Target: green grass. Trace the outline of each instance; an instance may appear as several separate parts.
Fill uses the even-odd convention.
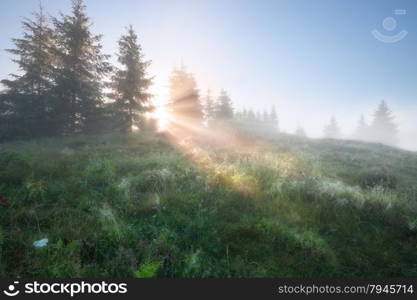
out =
[[[417,277],[417,154],[380,145],[346,141],[302,139],[284,135],[268,140],[258,141],[248,146],[227,148],[198,141],[182,146],[169,142],[164,135],[143,134],[78,137],[0,144],[0,277],[271,277]],[[44,248],[34,248],[33,241],[48,237],[49,243]]]

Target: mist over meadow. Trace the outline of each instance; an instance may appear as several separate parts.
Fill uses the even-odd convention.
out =
[[[415,28],[415,19],[407,15],[415,3],[408,1],[372,1],[360,4],[323,1],[105,1],[71,0],[17,1],[3,0],[0,4],[0,40],[5,46],[0,55],[0,277],[28,278],[417,278],[417,181],[416,96],[417,45],[415,35],[403,28]]]
[[[135,25],[147,60],[153,60],[148,69],[154,83],[148,88],[153,95],[152,101],[158,105],[169,103],[169,78],[173,68],[178,67],[183,63],[194,76],[202,99],[208,88],[216,98],[223,87],[229,93],[235,110],[250,109],[261,112],[276,107],[281,132],[294,133],[298,127],[303,127],[307,135],[316,138],[324,137],[324,128],[333,116],[337,119],[343,139],[354,139],[361,114],[369,125],[373,122],[374,114],[380,102],[385,100],[392,112],[398,130],[396,146],[410,150],[416,150],[416,133],[414,120],[417,112],[415,106],[416,83],[413,74],[416,66],[412,54],[416,44],[414,35],[409,34],[395,43],[386,43],[375,38],[372,33],[375,29],[389,37],[414,27],[413,20],[406,9],[413,7],[413,2],[401,1],[395,5],[388,1],[380,1],[376,7],[369,2],[358,8],[349,3],[331,4],[324,1],[313,4],[303,3],[299,6],[288,2],[276,3],[267,0],[257,4],[250,1],[242,1],[238,10],[233,3],[195,1],[191,5],[185,1],[170,3],[163,1],[146,2],[142,4],[128,1],[122,7],[116,3],[107,3],[104,7],[93,1],[87,1],[87,9],[92,18],[92,32],[102,34],[103,54],[110,54],[109,62],[117,66],[117,41],[122,30],[129,24]],[[1,3],[5,10],[16,12],[5,17],[3,27],[0,78],[7,79],[8,75],[17,71],[13,55],[5,50],[13,47],[12,39],[22,35],[22,27],[20,21],[38,9],[37,1],[30,1],[23,5],[13,5],[12,1],[6,0]],[[45,13],[55,16],[61,11],[70,11],[71,1],[47,1],[43,2]],[[398,15],[395,10],[405,6],[405,15]],[[159,19],[158,25],[152,26],[148,19]],[[354,18],[355,11],[361,11],[364,17]],[[385,29],[393,19],[395,23],[392,28]],[[326,18],[326,22],[316,22]],[[353,11],[346,15],[346,10]]]

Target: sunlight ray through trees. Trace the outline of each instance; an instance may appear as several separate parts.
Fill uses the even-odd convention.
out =
[[[329,84],[337,67],[326,69],[312,58],[319,53],[308,48],[318,45],[308,37],[308,47],[299,47],[300,35],[289,35],[298,48],[289,52],[282,36],[274,45],[262,38],[271,32],[268,18],[251,9],[260,5],[253,1],[249,15],[233,6],[233,13],[241,18],[232,31],[214,29],[217,24],[226,25],[216,9],[214,21],[202,31],[191,13],[200,3],[189,3],[174,14],[167,7],[181,6],[175,1],[164,3],[164,18],[151,19],[151,9],[134,10],[133,24],[123,29],[128,18],[122,13],[122,24],[114,25],[118,12],[114,11],[106,26],[94,26],[83,0],[72,0],[70,10],[50,17],[42,7],[29,18],[22,19],[22,36],[13,39],[7,53],[12,55],[17,70],[1,82],[4,89],[0,90],[0,277],[84,278],[173,277],[184,278],[279,277],[416,277],[417,189],[417,153],[399,149],[404,112],[390,93],[388,101],[377,102],[374,114],[360,114],[366,105],[341,113],[339,103],[322,101],[343,86]],[[216,35],[241,33],[241,19],[251,27],[242,34],[249,47],[232,50],[230,37],[226,43],[213,42],[207,33]],[[309,63],[307,69],[291,68],[294,54]],[[93,17],[112,5],[92,1]],[[321,93],[315,93],[316,78],[325,74],[326,82]],[[295,94],[285,95],[284,89],[293,82],[297,88]],[[182,34],[190,30],[194,47],[189,47]],[[258,33],[256,24],[266,22],[269,29]],[[182,53],[187,63],[172,68]],[[243,68],[232,73],[235,61],[239,61]],[[103,47],[106,40],[114,39],[112,48]],[[174,47],[163,47],[164,39],[171,40]],[[147,8],[152,4],[139,2],[138,6]],[[157,48],[147,46],[158,39]],[[207,52],[196,46],[200,43],[207,47]],[[121,9],[131,8],[122,0]],[[105,53],[107,48],[115,52],[112,56]],[[226,2],[219,0],[217,4],[227,7]],[[252,72],[260,66],[265,72]],[[310,26],[300,26],[299,33]],[[282,56],[287,62],[278,64]],[[337,39],[330,39],[332,48]]]

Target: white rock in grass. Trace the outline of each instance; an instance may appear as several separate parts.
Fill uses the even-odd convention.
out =
[[[41,247],[45,247],[48,243],[49,239],[48,241],[48,238],[43,238],[43,239],[33,242],[33,246],[36,247],[40,248]]]
[[[66,146],[63,150],[62,148],[61,154],[69,156],[74,154],[74,150],[71,149],[67,147]]]

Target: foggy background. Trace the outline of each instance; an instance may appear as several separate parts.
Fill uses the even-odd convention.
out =
[[[129,22],[137,31],[147,59],[151,59],[150,75],[155,75],[153,90],[156,103],[162,104],[168,101],[168,79],[173,67],[183,62],[195,76],[202,96],[209,87],[215,97],[223,87],[227,90],[236,109],[250,108],[261,111],[275,105],[278,113],[280,130],[293,134],[298,125],[302,126],[310,137],[323,137],[323,127],[335,116],[342,130],[343,138],[350,138],[356,128],[359,117],[362,113],[369,124],[372,120],[372,115],[381,100],[385,100],[395,116],[399,127],[400,147],[411,150],[417,150],[417,129],[415,125],[417,114],[416,96],[417,92],[417,39],[415,35],[417,2],[413,1],[278,1],[145,1],[127,0],[115,1],[86,0],[88,14],[94,19],[93,32],[103,33],[104,53],[111,54],[114,63],[118,36]],[[10,60],[11,56],[3,49],[12,47],[10,39],[21,35],[21,17],[28,17],[38,6],[38,0],[15,1],[11,0],[1,0],[0,5],[2,17],[0,21],[0,79],[17,70]],[[55,16],[58,11],[69,12],[70,0],[43,0],[44,9]],[[372,29],[393,37],[404,29],[408,34],[395,44],[378,41],[371,33]],[[383,21],[390,16],[397,22],[395,28],[383,27]],[[406,15],[395,15],[395,9],[406,9]]]

